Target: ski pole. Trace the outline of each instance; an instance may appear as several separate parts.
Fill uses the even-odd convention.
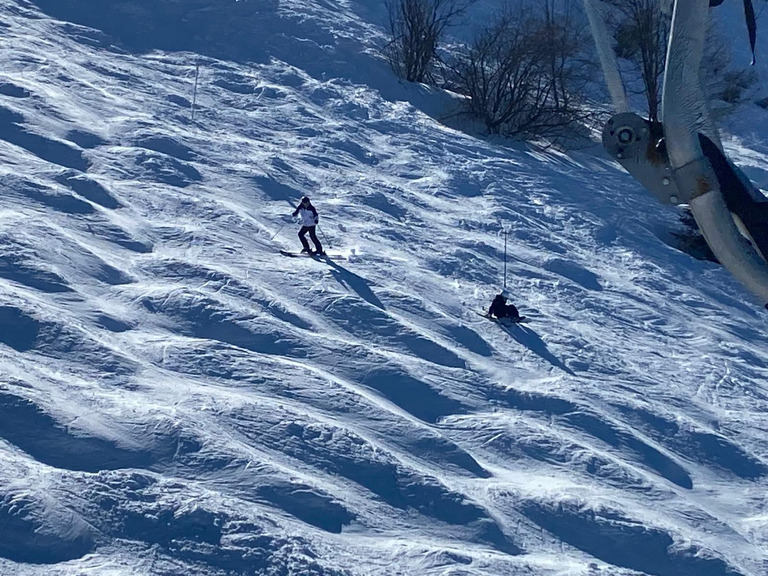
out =
[[[270,241],[274,240],[275,238],[282,230],[287,224],[283,224],[278,230],[270,239]]]
[[[327,239],[327,238],[320,228],[318,223],[317,228],[320,232],[323,238],[324,243],[325,242],[329,249],[331,248],[330,242]]]
[[[274,239],[282,230],[287,224],[288,223],[284,223],[272,237],[270,240],[274,240]],[[289,201],[289,206],[290,204],[292,208],[293,206]]]

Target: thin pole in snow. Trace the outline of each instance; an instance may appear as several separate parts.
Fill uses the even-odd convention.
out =
[[[193,98],[191,112],[191,118],[193,122],[194,120],[196,104],[196,97],[198,86],[199,72],[200,64],[198,60],[196,63],[195,80],[193,94]]]
[[[508,232],[506,228],[503,229],[504,237],[504,269],[503,288],[506,288],[507,276],[507,238]]]

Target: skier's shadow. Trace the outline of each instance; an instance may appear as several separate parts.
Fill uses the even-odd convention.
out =
[[[366,280],[358,275],[351,272],[334,261],[329,258],[325,258],[326,263],[331,267],[331,272],[334,277],[341,285],[354,292],[363,299],[372,305],[382,310],[385,310],[384,305],[373,292],[370,288]]]
[[[549,351],[546,343],[542,340],[540,336],[530,329],[525,327],[521,324],[506,325],[502,324],[506,332],[519,343],[523,345],[536,354],[556,367],[564,371],[570,375],[575,376],[573,371]]]

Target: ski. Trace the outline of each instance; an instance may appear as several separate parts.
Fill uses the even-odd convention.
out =
[[[326,253],[317,254],[304,252],[293,252],[285,250],[279,250],[279,254],[289,257],[311,257],[316,258],[329,257]]]
[[[525,316],[521,316],[517,319],[513,319],[509,317],[498,318],[490,315],[486,312],[475,312],[480,316],[497,323],[504,325],[509,325],[523,323],[527,323],[529,320],[529,318]]]
[[[331,253],[325,252],[318,254],[302,252],[296,252],[282,249],[278,252],[284,256],[294,258],[310,258],[322,260],[326,259],[330,260],[335,259],[349,260],[348,256],[341,253]]]

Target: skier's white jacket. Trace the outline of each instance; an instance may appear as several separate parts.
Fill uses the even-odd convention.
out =
[[[305,227],[309,227],[318,225],[319,220],[319,216],[314,206],[310,206],[306,207],[299,207],[297,210],[300,220],[301,225]]]

